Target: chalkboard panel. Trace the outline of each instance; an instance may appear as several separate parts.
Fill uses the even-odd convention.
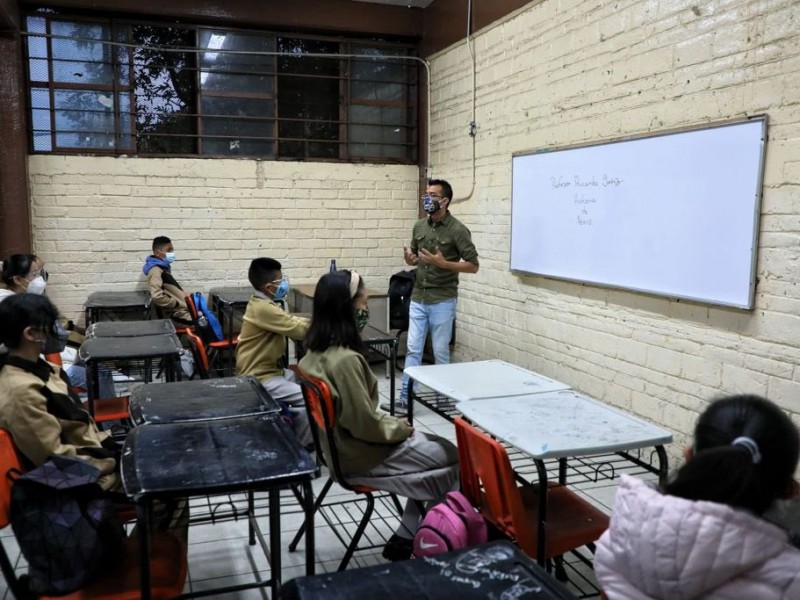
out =
[[[760,199],[767,117],[763,116],[736,123],[602,144],[517,155],[513,156],[511,270],[740,308],[753,308]]]

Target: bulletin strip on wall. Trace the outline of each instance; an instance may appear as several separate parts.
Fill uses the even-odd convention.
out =
[[[760,205],[767,131],[767,115],[758,115],[748,119],[591,144],[513,154],[512,161],[512,213],[510,269],[518,272],[743,309],[754,308]]]

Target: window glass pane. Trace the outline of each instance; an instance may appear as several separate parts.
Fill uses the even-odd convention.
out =
[[[92,148],[108,150],[114,148],[114,101],[113,96],[93,91],[59,90],[54,93],[55,103],[56,142],[58,147],[69,148]]]
[[[130,97],[128,93],[117,94],[117,100],[119,108],[119,138],[117,146],[118,149],[133,149],[135,146],[132,126],[133,118]]]
[[[26,23],[27,21],[27,31],[31,33],[39,33],[43,34],[46,33],[46,22],[45,18],[41,17],[28,17]]]
[[[275,56],[252,54],[235,54],[223,51],[266,52],[274,52],[274,37],[243,34],[219,31],[201,30],[199,33],[200,47],[211,50],[200,54],[200,82],[203,90],[217,90],[233,92],[239,91],[257,93],[272,94],[274,89]]]
[[[196,133],[197,94],[194,53],[169,51],[169,48],[194,47],[194,34],[190,29],[166,27],[134,26],[131,31],[132,38],[138,47],[133,51],[133,76],[138,148],[140,152],[148,154],[192,154],[197,152]]]
[[[232,154],[251,155],[266,154],[270,155],[274,153],[274,101],[265,99],[247,99],[223,97],[204,96],[201,103],[202,113],[202,130],[203,134],[202,149],[203,154]]]
[[[349,149],[350,154],[356,156],[363,156],[404,158],[407,151],[401,144],[405,141],[402,125],[402,110],[398,108],[393,108],[373,106],[353,105],[350,109],[350,124],[348,131],[350,144]]]
[[[339,158],[339,148],[337,143],[331,143],[339,140],[340,116],[339,59],[303,57],[305,53],[338,53],[338,43],[296,38],[278,38],[278,51],[289,52],[297,56],[280,57],[278,63],[278,115],[280,119],[279,138],[296,138],[280,142],[279,156],[306,158]]]
[[[108,25],[93,23],[72,23],[53,21],[51,25],[52,35],[65,36],[78,39],[52,39],[53,67],[53,81],[60,82],[91,84],[113,84],[112,46],[90,40],[110,40],[110,33]]]
[[[48,63],[46,59],[44,60],[31,59],[29,61],[30,81],[47,82],[49,78]]]
[[[40,88],[31,88],[31,104],[32,108],[31,117],[31,124],[33,136],[33,147],[35,151],[50,151],[52,148],[50,116],[50,105],[49,90]]]

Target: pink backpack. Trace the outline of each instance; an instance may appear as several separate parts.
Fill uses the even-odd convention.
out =
[[[418,558],[461,549],[487,542],[488,536],[486,521],[461,492],[449,492],[444,501],[432,507],[427,513],[417,531],[413,541],[413,556]]]

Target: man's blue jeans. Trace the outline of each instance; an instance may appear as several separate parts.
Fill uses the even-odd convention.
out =
[[[453,298],[439,303],[421,303],[413,301],[410,303],[409,318],[409,328],[407,340],[407,353],[405,359],[405,367],[421,365],[427,333],[431,332],[432,345],[436,364],[448,364],[450,360],[450,346],[453,324],[455,317],[457,300]],[[403,376],[400,404],[404,404],[407,400],[408,386],[408,375]]]

